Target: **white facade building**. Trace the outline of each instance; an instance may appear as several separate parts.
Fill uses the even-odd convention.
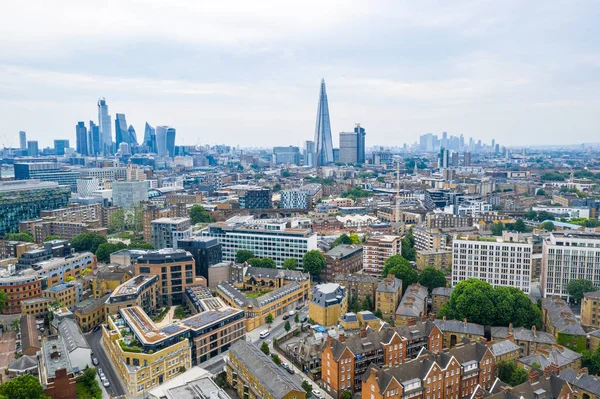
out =
[[[572,279],[586,279],[592,281],[595,286],[600,286],[600,234],[566,230],[553,233],[543,241],[541,285],[544,297],[556,295],[567,298],[566,286]]]
[[[122,207],[123,208],[131,208],[135,205],[148,200],[148,190],[149,184],[145,181],[120,181],[112,183],[112,195],[113,205]]]
[[[151,221],[152,243],[156,250],[157,249],[173,248],[177,250],[178,240],[185,240],[192,237],[191,219],[183,217],[174,217],[170,218],[162,218]]]
[[[80,197],[85,198],[92,197],[94,192],[100,189],[99,182],[96,177],[89,177],[76,180],[77,188],[77,192]]]
[[[491,241],[458,239],[453,240],[452,286],[462,281],[471,278],[476,278],[489,283],[495,287],[502,286],[508,286],[517,288],[529,294],[531,279],[532,257],[533,245],[529,243],[504,241]]]
[[[306,192],[300,189],[291,189],[289,190],[284,190],[280,191],[280,208],[289,209],[304,209],[309,207],[312,201],[312,197]]]

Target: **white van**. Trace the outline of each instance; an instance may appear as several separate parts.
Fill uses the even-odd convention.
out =
[[[270,331],[268,330],[263,330],[259,335],[260,338],[263,339],[267,337],[268,335],[269,337]]]

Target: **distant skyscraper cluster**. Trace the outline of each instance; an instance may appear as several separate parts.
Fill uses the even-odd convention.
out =
[[[499,144],[497,144],[495,139],[492,139],[491,145],[484,144],[481,140],[475,141],[472,137],[467,144],[463,135],[457,136],[448,136],[447,132],[443,132],[440,139],[437,134],[428,133],[420,136],[419,141],[419,150],[427,152],[437,152],[443,149],[457,151],[461,152],[465,151],[477,153],[480,152],[499,152]]]

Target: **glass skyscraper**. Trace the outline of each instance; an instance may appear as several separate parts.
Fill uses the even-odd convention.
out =
[[[110,154],[112,146],[112,127],[111,120],[110,116],[108,112],[108,106],[104,97],[98,100],[98,115],[100,138],[100,145],[101,147],[99,152],[103,154]]]
[[[158,156],[164,157],[168,156],[173,158],[175,154],[175,145],[176,129],[168,126],[156,126],[156,152]]]
[[[333,147],[327,96],[325,82],[323,78],[321,83],[318,106],[314,141],[315,145],[315,166],[322,166],[330,164],[334,162]]]
[[[80,154],[85,156],[89,155],[88,138],[88,134],[87,129],[84,122],[80,121],[76,126],[76,152]]]
[[[125,114],[118,113],[116,114],[115,123],[116,139],[115,144],[116,142],[117,147],[124,142],[129,144],[129,132],[128,134],[126,119]]]
[[[154,128],[146,122],[143,141],[143,144],[146,145],[151,153],[155,153],[157,152],[156,145],[156,133]]]

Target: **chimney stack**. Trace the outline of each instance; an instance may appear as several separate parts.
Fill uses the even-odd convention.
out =
[[[577,373],[577,376],[575,377],[579,378],[584,374],[588,374],[588,368],[586,367],[579,369]]]
[[[467,318],[464,318],[463,321],[463,325],[466,330],[467,327]]]
[[[539,374],[537,370],[533,369],[531,369],[531,370],[528,377],[529,383],[531,384],[535,383],[539,381]]]
[[[513,332],[513,324],[511,323],[509,323],[508,332],[511,333]]]
[[[532,327],[532,332],[534,337],[538,337],[537,336],[536,326],[534,324]]]
[[[332,347],[332,339],[330,335],[328,333],[327,336],[327,345],[328,347]]]
[[[363,328],[360,332],[360,338],[366,338],[367,336],[367,332],[366,328]]]
[[[345,335],[344,333],[340,333],[338,337],[338,340],[343,343],[345,342]]]
[[[443,316],[442,321],[442,328],[446,327],[445,326],[446,316]]]

